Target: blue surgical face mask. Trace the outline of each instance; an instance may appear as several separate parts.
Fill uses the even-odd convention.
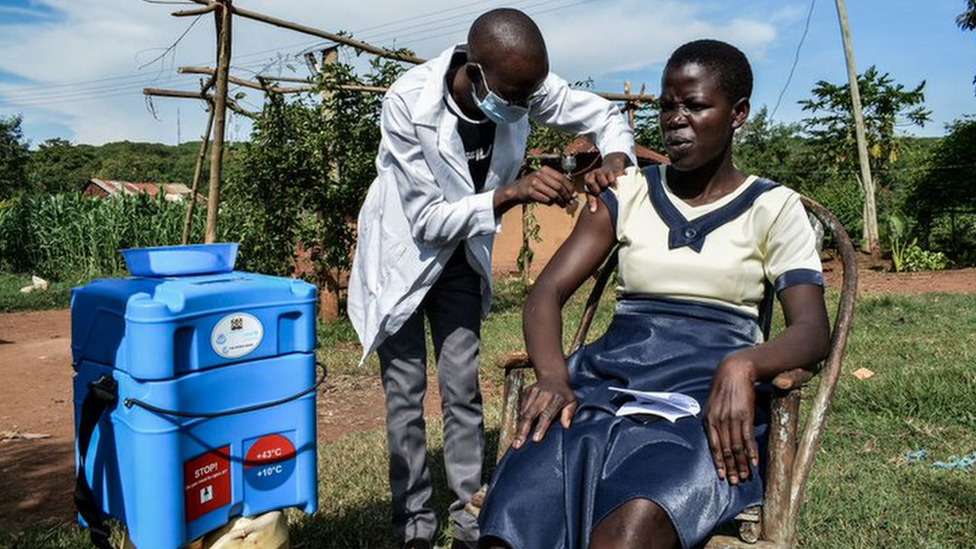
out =
[[[478,65],[479,69],[482,74],[482,81],[486,91],[486,95],[483,99],[478,97],[477,93],[473,84],[471,92],[473,101],[479,108],[489,119],[498,124],[511,124],[517,122],[526,116],[528,112],[528,108],[523,106],[515,105],[503,99],[496,94],[489,88],[482,68]]]

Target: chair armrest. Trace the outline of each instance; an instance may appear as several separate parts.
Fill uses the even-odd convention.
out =
[[[772,381],[772,385],[778,389],[788,391],[800,388],[808,382],[814,377],[815,373],[802,368],[798,368],[778,374]]]
[[[517,369],[532,369],[532,364],[526,351],[519,351],[517,352],[513,352],[503,356],[497,361],[497,366],[502,369],[506,370],[506,372]]]

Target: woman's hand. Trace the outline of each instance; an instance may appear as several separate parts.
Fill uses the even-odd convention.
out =
[[[727,479],[732,486],[750,477],[750,463],[758,467],[758,448],[754,433],[755,397],[754,385],[756,378],[751,362],[743,359],[736,359],[734,355],[725,359],[716,372],[707,404],[705,420],[705,428],[712,456],[720,479]]]
[[[578,406],[577,400],[566,379],[561,376],[540,377],[538,381],[527,389],[520,408],[520,418],[512,445],[516,449],[520,448],[526,440],[534,423],[535,429],[531,439],[536,443],[542,440],[552,422],[558,415],[564,428],[569,428]]]

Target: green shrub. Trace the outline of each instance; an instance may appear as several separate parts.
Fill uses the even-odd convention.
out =
[[[931,223],[927,242],[922,242],[925,248],[937,250],[946,252],[958,264],[972,266],[976,260],[973,251],[976,247],[976,213],[950,212],[935,216]]]
[[[913,243],[904,250],[903,259],[903,269],[906,271],[921,271],[944,270],[949,266],[949,259],[941,252],[936,252],[924,250],[917,245]]]
[[[863,197],[860,189],[855,181],[831,178],[824,181],[820,184],[803,190],[809,197],[823,205],[835,215],[854,240],[858,239],[862,233],[863,221]]]
[[[905,263],[904,259],[907,248],[915,245],[917,241],[907,242],[907,224],[904,218],[896,213],[888,217],[887,235],[891,251],[892,261],[896,272],[902,272],[905,268]]]

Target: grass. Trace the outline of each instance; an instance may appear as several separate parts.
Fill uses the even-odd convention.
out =
[[[841,547],[879,547],[976,547],[976,471],[932,469],[930,462],[976,451],[976,338],[971,327],[976,326],[976,295],[946,295],[932,294],[918,297],[879,297],[861,300],[837,394],[809,487],[800,538],[802,546]],[[907,452],[926,449],[932,458],[916,465],[904,459]],[[874,371],[875,377],[862,381],[849,374],[861,366]]]
[[[976,311],[976,295],[869,296],[861,300],[839,386],[808,489],[799,538],[800,546],[843,549],[911,547],[972,549],[976,544],[976,471],[933,469],[931,462],[976,451]],[[355,433],[320,448],[320,513],[310,517],[291,512],[293,548],[396,548],[396,542],[390,524],[385,438],[382,430]],[[502,375],[493,364],[506,353],[521,348],[520,291],[516,283],[502,283],[492,316],[484,324],[483,383],[497,389]],[[375,357],[357,367],[360,352],[348,321],[339,321],[322,328],[321,353],[335,373],[368,376],[379,375]],[[73,526],[48,526],[0,534],[0,547],[69,549],[87,547],[81,532]],[[435,478],[435,504],[445,525],[448,500],[442,464],[443,445],[439,420],[428,422],[429,459]],[[500,398],[486,401],[486,424],[489,429],[488,461],[495,454]],[[927,449],[930,459],[914,464],[905,459],[906,452]],[[591,333],[600,334],[609,317],[610,305],[606,303]],[[877,374],[866,380],[856,379],[851,373],[864,366]],[[577,318],[583,300],[575,297],[567,317]],[[444,528],[441,541],[450,534]]]
[[[0,313],[67,308],[70,304],[71,287],[78,285],[65,282],[51,282],[48,291],[35,291],[28,293],[21,293],[20,289],[31,284],[31,275],[0,273]]]

